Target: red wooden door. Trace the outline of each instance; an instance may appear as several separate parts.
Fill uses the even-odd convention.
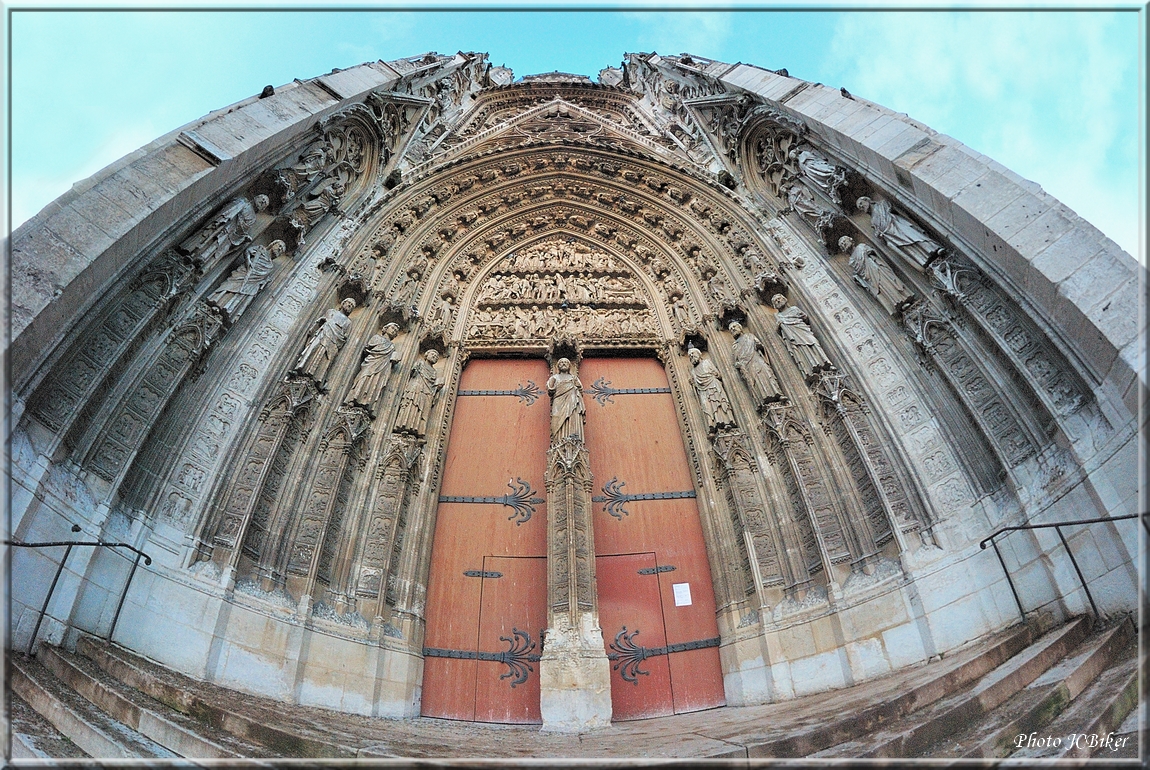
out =
[[[544,477],[550,420],[549,402],[543,387],[549,374],[545,362],[537,360],[478,360],[470,362],[462,373],[441,486],[429,576],[422,709],[423,715],[466,720],[539,723],[538,669],[540,630],[546,626],[546,519]]]
[[[725,705],[714,597],[693,483],[666,374],[657,359],[588,358],[578,367],[587,405],[586,436],[595,487],[593,517],[601,625],[608,654],[614,656],[612,674],[613,719],[624,720],[669,713],[663,692],[671,691],[670,711],[680,713]],[[641,655],[639,646],[654,654],[632,667],[626,663]],[[652,555],[653,563],[639,564],[641,554]],[[665,675],[666,686],[655,681]]]

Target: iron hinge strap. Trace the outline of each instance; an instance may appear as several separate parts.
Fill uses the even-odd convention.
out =
[[[640,663],[648,658],[682,652],[720,646],[720,637],[677,643],[656,648],[647,648],[634,643],[635,636],[639,633],[638,629],[629,633],[625,625],[609,646],[613,651],[606,656],[614,662],[613,670],[618,670],[623,679],[637,685],[638,683],[637,675],[649,675],[649,671],[644,671],[639,668]]]
[[[442,495],[437,499],[441,503],[501,504],[512,508],[514,512],[507,520],[514,520],[517,526],[529,521],[536,510],[535,506],[547,502],[543,498],[531,497],[534,491],[529,483],[518,477],[515,482],[509,481],[507,486],[513,491],[509,494],[497,497],[491,496],[468,496]]]
[[[614,403],[613,395],[648,394],[671,394],[670,388],[625,388],[621,389],[611,387],[611,383],[601,376],[592,385],[588,390],[600,406],[604,406],[608,403]]]
[[[527,681],[530,672],[535,669],[529,664],[540,661],[541,655],[532,652],[537,646],[528,633],[513,628],[513,637],[500,637],[500,641],[507,642],[509,650],[501,652],[488,652],[427,647],[423,647],[423,656],[430,657],[497,662],[508,666],[508,671],[500,676],[501,679],[513,678],[509,685],[513,688]]]
[[[604,484],[602,490],[604,494],[592,496],[592,501],[606,503],[605,510],[611,516],[621,520],[623,515],[630,515],[625,507],[625,503],[632,501],[680,499],[697,498],[696,490],[644,493],[623,493],[622,489],[626,482],[619,481],[617,476]]]
[[[513,390],[461,390],[457,391],[457,396],[514,396],[518,398],[529,406],[533,405],[542,392],[538,385],[533,381],[529,380],[526,385],[520,384],[518,388]]]

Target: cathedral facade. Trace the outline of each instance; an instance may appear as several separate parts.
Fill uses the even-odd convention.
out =
[[[98,634],[178,671],[237,690],[359,714],[523,723],[576,731],[619,720],[778,700],[844,687],[939,656],[1026,618],[1049,625],[1091,608],[1053,530],[1017,531],[987,547],[983,541],[1002,527],[1137,514],[1138,397],[1144,382],[1139,266],[1115,245],[1036,186],[928,127],[847,93],[764,69],[688,56],[633,55],[592,79],[558,72],[515,79],[480,53],[374,62],[271,90],[195,122],[123,159],[47,208],[13,235],[11,505],[15,540],[64,540],[74,524],[90,537],[146,551],[147,563],[105,548],[73,553],[41,627],[36,616],[60,554],[24,550],[12,554],[12,646]],[[1137,608],[1137,528],[1106,523],[1067,533],[1100,614],[1117,615]]]

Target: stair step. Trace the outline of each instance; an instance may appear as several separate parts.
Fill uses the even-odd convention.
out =
[[[820,758],[842,757],[890,758],[918,756],[939,742],[962,731],[968,726],[1006,701],[1036,679],[1078,645],[1089,631],[1089,619],[1080,617],[1046,634],[1020,652],[996,667],[971,686],[935,702],[926,708],[915,712],[864,738],[841,743],[811,755]]]
[[[1115,659],[1130,643],[1134,636],[1134,626],[1126,619],[1106,630],[1089,637],[1066,657],[989,713],[986,718],[973,723],[969,727],[937,744],[922,756],[929,757],[961,757],[974,758],[1005,757],[1017,749],[1017,737],[1042,730],[1071,704]]]
[[[309,758],[346,758],[356,756],[356,750],[338,742],[330,732],[305,724],[293,723],[288,730],[277,726],[284,720],[274,709],[274,702],[265,706],[256,698],[202,683],[141,658],[113,644],[84,635],[78,640],[77,651],[102,671],[126,687],[139,691],[169,708],[193,718],[200,724],[262,747],[265,752],[275,756]]]
[[[9,733],[11,740],[11,758],[16,759],[83,759],[89,757],[76,744],[58,730],[23,699],[10,690],[7,694],[9,710]]]
[[[67,686],[38,661],[23,654],[9,651],[10,688],[81,750],[93,758],[131,758],[176,759],[174,753],[137,732],[118,722]]]
[[[170,750],[180,757],[220,759],[270,756],[262,748],[224,732],[210,738],[203,734],[207,726],[184,714],[170,709],[142,693],[126,686],[106,674],[85,657],[70,654],[53,646],[43,645],[37,657],[54,674],[78,693],[121,723]]]

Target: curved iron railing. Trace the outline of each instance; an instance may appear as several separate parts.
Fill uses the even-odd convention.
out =
[[[1074,526],[1133,519],[1139,518],[1150,536],[1150,523],[1147,519],[1150,514],[1143,513],[1111,517],[1105,517],[1054,523],[1021,525],[1001,528],[979,543],[980,549],[985,550],[988,543],[992,545],[1006,577],[1021,616],[1025,622],[1025,611],[1011,576],[995,540],[998,536],[1015,531],[1045,529],[1055,529],[1065,550],[1069,557],[1093,611],[1095,622],[1101,617],[1096,604],[1089,590],[1087,582],[1067,541],[1061,530],[1062,527]]]
[[[4,540],[2,544],[14,547],[31,548],[40,548],[65,546],[66,550],[61,560],[39,613],[37,621],[28,644],[27,653],[31,655],[40,628],[56,586],[72,550],[76,546],[86,546],[112,548],[126,548],[136,554],[127,580],[122,591],[107,639],[111,641],[129,588],[141,558],[143,558],[146,566],[152,563],[151,557],[141,550],[127,543],[115,543],[100,541],[55,541],[30,543],[18,541]],[[71,532],[81,532],[80,526],[74,524]]]

